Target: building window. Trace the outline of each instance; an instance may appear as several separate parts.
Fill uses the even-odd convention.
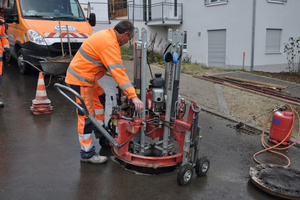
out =
[[[272,3],[278,3],[283,4],[287,2],[287,0],[267,0],[267,2]]]
[[[186,52],[187,50],[187,31],[184,31],[184,36],[183,47],[183,51]]]
[[[266,53],[282,53],[280,52],[281,40],[281,35],[282,29],[267,29],[266,32]]]
[[[219,5],[223,4],[227,4],[228,2],[228,0],[205,0],[204,2],[206,6]]]

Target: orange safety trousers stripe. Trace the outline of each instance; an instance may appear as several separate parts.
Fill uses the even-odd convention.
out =
[[[105,112],[99,114],[94,110],[103,110],[104,112],[104,107],[100,101],[99,97],[105,93],[104,89],[96,82],[96,84],[94,84],[94,87],[80,86],[80,94],[83,99],[90,114],[95,117],[95,119],[99,122],[104,121],[105,117]],[[77,109],[78,123],[78,134],[91,134],[92,131],[94,126],[88,118],[87,116],[86,116]],[[86,149],[83,147],[86,147],[92,144],[92,137],[86,138],[83,140],[78,139],[83,148],[81,149]],[[76,103],[81,104],[81,102],[76,96]]]

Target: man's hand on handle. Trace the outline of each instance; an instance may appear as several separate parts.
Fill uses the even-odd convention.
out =
[[[143,110],[144,106],[143,102],[137,97],[135,97],[131,99],[133,103],[135,106],[135,110],[139,113]]]

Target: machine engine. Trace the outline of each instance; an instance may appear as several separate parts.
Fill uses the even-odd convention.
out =
[[[147,90],[146,99],[146,104],[148,110],[153,112],[153,113],[158,115],[162,114],[162,113],[165,108],[165,95],[164,90],[165,82],[163,78],[161,78],[162,74],[161,73],[157,73],[156,72],[155,77],[150,80],[151,85],[149,85],[149,89]]]

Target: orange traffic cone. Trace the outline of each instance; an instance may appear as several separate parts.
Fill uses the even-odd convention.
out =
[[[32,105],[30,108],[32,112],[36,115],[43,114],[47,114],[52,112],[50,111],[54,109],[53,108],[51,105],[51,102],[47,97],[46,89],[44,81],[43,73],[41,72],[40,72],[37,86],[36,97],[33,101],[32,99]]]

